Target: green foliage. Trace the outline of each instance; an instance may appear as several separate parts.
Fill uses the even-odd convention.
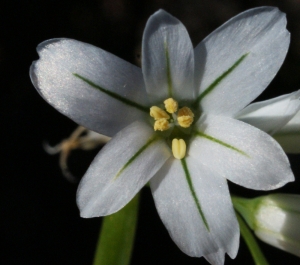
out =
[[[96,251],[93,265],[129,265],[130,263],[131,254],[133,247],[135,233],[136,229],[137,219],[139,200],[139,194],[133,198],[131,202],[126,205],[123,209],[114,214],[104,217],[99,240]]]

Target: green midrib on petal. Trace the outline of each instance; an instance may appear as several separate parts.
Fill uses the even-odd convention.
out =
[[[203,212],[201,207],[200,202],[195,191],[192,180],[190,174],[190,173],[188,169],[187,164],[185,159],[181,159],[181,162],[185,175],[190,191],[196,205],[197,209],[204,224],[207,230],[210,231],[208,223]]]
[[[194,131],[194,134],[199,137],[202,137],[215,143],[222,145],[224,147],[228,148],[241,154],[249,158],[251,157],[248,154],[241,150],[216,138],[202,132],[198,131]]]
[[[239,66],[249,53],[245,53],[247,54],[242,55],[233,65],[224,72],[211,83],[198,97],[194,103],[195,106],[197,106],[203,98],[213,91],[221,82],[223,80],[236,68]]]
[[[114,178],[112,179],[115,180],[122,174],[122,173],[126,168],[130,166],[139,155],[143,152],[152,144],[156,141],[160,139],[160,138],[155,135],[154,135],[132,156],[118,172]]]
[[[169,97],[173,97],[172,81],[170,65],[170,60],[168,47],[167,42],[164,42],[165,55],[166,59],[166,65],[167,77],[168,91],[168,95]]]
[[[125,104],[138,109],[144,112],[149,113],[149,107],[146,107],[139,104],[123,97],[118,94],[117,94],[99,86],[88,79],[76,73],[73,73],[74,76],[80,79],[92,87],[98,90],[115,99]]]

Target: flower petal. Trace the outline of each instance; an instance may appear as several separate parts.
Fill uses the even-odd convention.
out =
[[[281,187],[288,182],[295,180],[287,157],[279,145],[271,136],[256,128],[243,122],[227,117],[208,115],[201,118],[196,125],[195,137],[191,140],[190,147],[187,153],[201,162],[212,170],[235,183],[251,189],[265,190],[269,190]]]
[[[146,87],[150,100],[155,104],[160,103],[164,100],[171,97],[181,101],[194,99],[194,53],[192,44],[186,29],[180,21],[163,10],[159,10],[149,18],[144,32],[142,48],[142,68],[146,85]]]
[[[117,211],[126,205],[135,195],[161,167],[170,156],[171,152],[165,141],[153,134],[153,129],[141,122],[137,121],[122,130],[111,140],[107,143],[99,153],[94,160],[80,183],[77,194],[77,202],[82,217],[92,217],[109,215]]]
[[[225,261],[225,254],[223,250],[222,249],[218,251],[218,252],[210,254],[205,256],[205,259],[210,263],[214,265],[223,265]]]
[[[296,114],[300,109],[300,90],[293,93],[284,95],[268,100],[251,104],[236,114],[236,118],[252,125],[272,135],[290,121]]]
[[[219,260],[220,256],[227,252],[233,259],[236,255],[239,244],[239,228],[232,205],[226,180],[213,172],[193,158],[189,157],[181,160],[170,158],[154,177],[151,179],[150,183],[157,210],[171,237],[182,251],[188,255],[198,257],[205,256],[209,259]],[[218,259],[212,255],[220,255]]]
[[[285,152],[290,153],[300,153],[300,110],[288,123],[273,135],[273,136],[279,143],[282,147]]]
[[[201,105],[202,110],[207,113],[231,116],[243,108],[256,98],[268,85],[274,77],[282,64],[287,52],[290,40],[289,32],[286,29],[286,21],[285,14],[273,7],[262,7],[252,9],[242,13],[231,19],[204,39],[195,49],[195,70],[197,83],[199,83],[199,94],[196,102]]]
[[[40,59],[32,64],[30,71],[31,80],[38,91],[44,98],[49,103],[61,112],[83,126],[106,135],[111,136],[132,122],[149,112],[147,98],[144,86],[141,69],[103,50],[88,44],[69,39],[53,39],[41,43],[37,48]]]

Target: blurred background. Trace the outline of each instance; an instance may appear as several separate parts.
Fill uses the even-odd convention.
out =
[[[52,145],[56,144],[71,133],[78,126],[56,111],[41,98],[31,84],[28,72],[32,61],[38,59],[35,49],[40,42],[52,38],[63,37],[72,38],[98,46],[134,64],[139,64],[142,33],[148,17],[161,7],[181,20],[186,27],[195,45],[213,30],[233,16],[249,8],[266,5],[275,6],[287,14],[288,28],[291,33],[291,45],[286,59],[280,71],[269,87],[257,100],[261,100],[289,93],[300,88],[300,0],[271,1],[255,0],[250,1],[226,0],[140,0],[49,0],[41,1],[33,0],[13,1],[3,1],[0,10],[0,33],[1,115],[3,128],[1,150],[1,189],[0,196],[1,226],[0,237],[3,244],[0,253],[0,264],[91,264],[101,223],[101,218],[87,219],[80,218],[75,199],[77,184],[68,182],[63,176],[58,164],[58,156],[49,156],[41,146],[45,141]],[[139,220],[131,265],[144,264],[208,264],[204,259],[191,258],[182,253],[172,241],[157,214],[149,188],[142,190]],[[88,152],[76,151],[71,154],[69,167],[78,178],[82,176],[98,150]],[[270,264],[299,264],[300,260],[292,255],[259,242]],[[289,156],[296,179],[295,183],[286,185],[280,192],[300,193],[300,176],[299,155]],[[254,264],[247,248],[242,239],[239,254],[235,260],[226,257],[226,264]],[[265,193],[252,191],[230,184],[231,191],[241,196],[254,197]]]

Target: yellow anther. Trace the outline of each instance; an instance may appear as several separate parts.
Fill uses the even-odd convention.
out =
[[[156,120],[154,124],[154,130],[157,131],[157,130],[162,131],[168,130],[170,126],[169,127],[169,123],[167,119],[166,118],[162,118],[157,120]]]
[[[167,111],[167,112],[171,113],[175,113],[177,111],[178,107],[178,102],[176,101],[172,98],[169,98],[164,101],[165,107]]]
[[[185,157],[186,153],[186,144],[184,140],[182,139],[177,140],[179,139],[174,138],[172,141],[172,150],[173,156],[177,159],[181,159]]]
[[[186,107],[182,107],[184,108],[179,109],[177,117],[177,120],[180,126],[186,128],[190,127],[191,123],[192,124],[194,119],[194,115],[190,108]]]
[[[170,119],[170,117],[167,113],[167,112],[160,108],[156,106],[152,106],[150,109],[150,116],[154,118],[156,120],[162,119],[162,118],[166,119]]]

